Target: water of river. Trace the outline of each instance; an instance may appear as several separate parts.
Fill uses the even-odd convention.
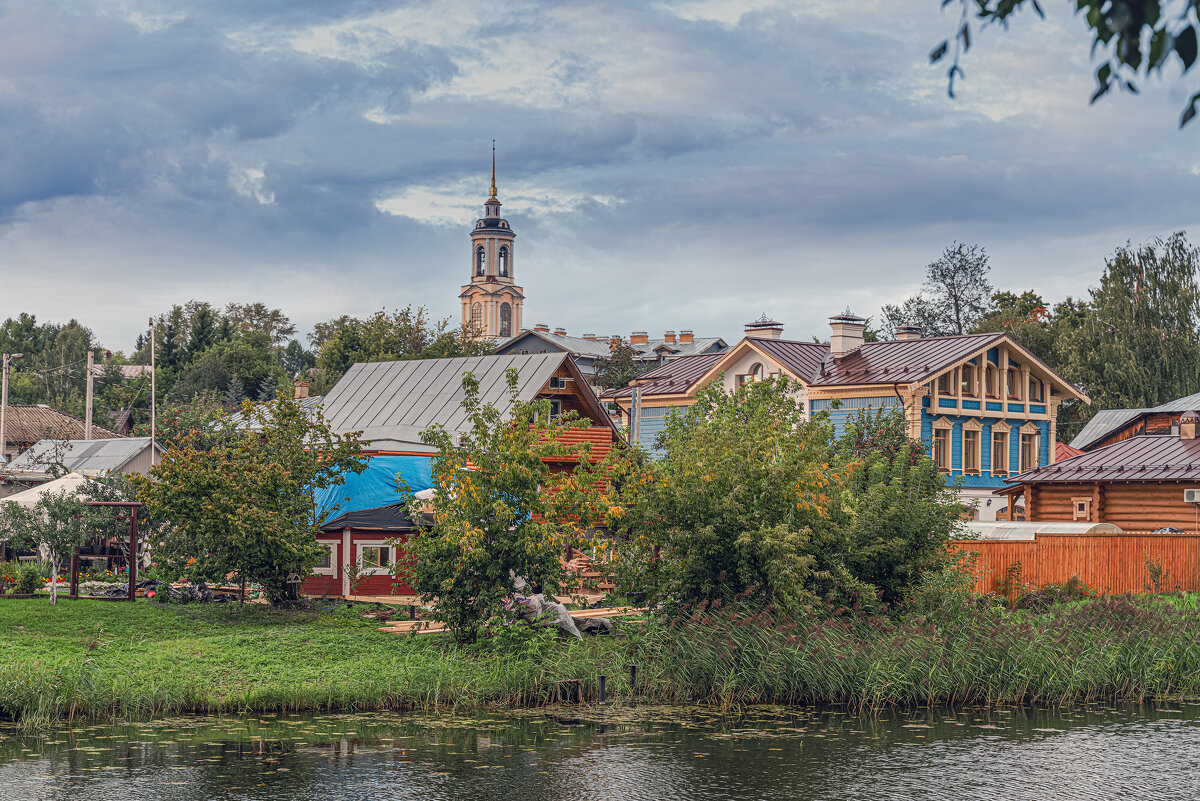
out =
[[[165,801],[403,799],[551,801],[748,801],[752,799],[985,799],[989,801],[1064,799],[1200,799],[1200,706],[1148,708],[1085,708],[1063,711],[1004,709],[908,713],[869,717],[822,710],[755,708],[733,718],[699,710],[648,707],[623,710],[563,707],[484,716],[350,715],[267,715],[250,718],[187,718],[118,726],[78,726],[31,737],[0,723],[0,801],[102,801],[160,799]]]

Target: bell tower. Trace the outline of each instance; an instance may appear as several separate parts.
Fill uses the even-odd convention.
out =
[[[470,327],[479,337],[504,338],[514,336],[522,328],[523,290],[514,283],[514,234],[507,220],[501,218],[495,179],[495,143],[493,139],[492,150],[492,172],[489,196],[484,205],[484,216],[478,220],[471,232],[471,254],[469,283],[463,286],[460,295],[462,311],[462,325]]]

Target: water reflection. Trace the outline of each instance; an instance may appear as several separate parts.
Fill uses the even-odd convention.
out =
[[[4,799],[165,799],[177,801],[347,799],[520,799],[524,801],[641,801],[756,799],[933,798],[1048,799],[1200,798],[1200,706],[1172,708],[1094,708],[1062,711],[974,710],[866,717],[834,711],[763,708],[732,719],[694,710],[658,709],[531,711],[517,715],[442,717],[392,715],[262,716],[246,719],[191,718],[120,726],[84,726],[32,738],[0,725],[0,796]]]

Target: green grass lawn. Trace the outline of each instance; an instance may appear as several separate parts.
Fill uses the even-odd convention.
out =
[[[41,599],[0,600],[0,717],[48,720],[65,717],[152,716],[182,712],[415,708],[428,709],[496,703],[524,703],[553,679],[594,678],[598,665],[616,659],[612,641],[565,644],[537,654],[500,655],[484,648],[463,648],[437,635],[406,636],[377,631],[378,622],[360,617],[366,608],[333,607],[317,612],[288,612],[257,605],[195,605],[160,607],[141,600],[134,603],[62,600],[55,606]]]

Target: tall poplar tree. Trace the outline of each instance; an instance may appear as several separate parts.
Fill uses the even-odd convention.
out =
[[[1099,287],[1091,290],[1092,302],[1081,327],[1065,336],[1063,372],[1091,396],[1094,409],[1149,407],[1200,391],[1200,287],[1197,282],[1200,253],[1181,231],[1166,239],[1156,239],[1137,248],[1128,244],[1116,250],[1108,260]]]

